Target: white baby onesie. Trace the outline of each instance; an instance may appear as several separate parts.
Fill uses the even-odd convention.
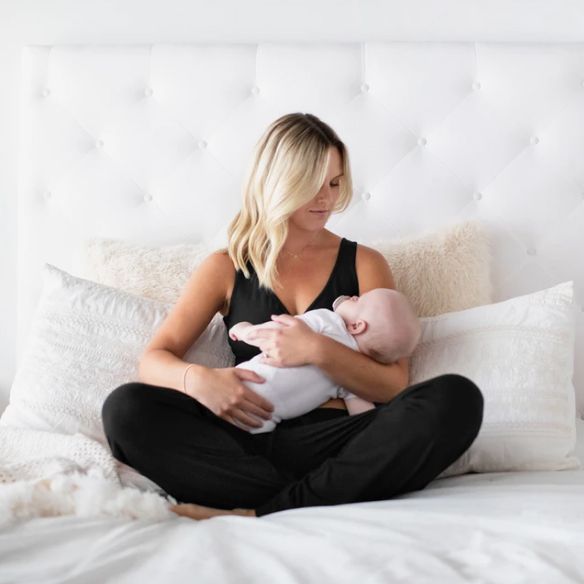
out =
[[[266,380],[262,384],[243,379],[244,384],[255,392],[269,400],[274,406],[271,421],[253,416],[264,424],[260,427],[250,428],[249,433],[260,433],[272,431],[280,420],[294,418],[313,410],[328,400],[334,398],[353,399],[358,397],[338,385],[316,365],[306,365],[294,367],[277,367],[261,362],[262,352],[249,360],[238,364],[238,367],[256,372]],[[360,350],[357,342],[347,329],[342,317],[334,311],[327,309],[315,309],[294,317],[301,319],[315,332],[328,336],[354,350]],[[266,323],[270,325],[284,326],[277,323]]]

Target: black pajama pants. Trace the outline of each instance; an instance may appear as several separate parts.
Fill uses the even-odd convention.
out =
[[[401,494],[422,489],[465,452],[476,438],[483,422],[483,393],[470,379],[458,374],[444,374],[409,386],[388,402],[353,417],[344,409],[318,408],[297,418],[281,421],[272,432],[252,434],[220,418],[195,399],[177,390],[138,382],[126,383],[114,389],[105,400],[102,410],[104,430],[113,456],[148,477],[179,502],[189,502],[223,509],[244,508],[255,509],[257,517],[286,509],[389,499]]]

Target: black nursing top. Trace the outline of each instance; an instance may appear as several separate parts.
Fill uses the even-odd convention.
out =
[[[228,313],[222,318],[228,331],[236,322],[247,321],[253,324],[257,324],[271,320],[271,314],[289,314],[287,309],[273,292],[259,286],[257,274],[248,260],[247,265],[251,275],[250,279],[246,279],[244,275],[240,270],[236,271],[235,281]],[[306,310],[325,308],[332,310],[332,304],[339,295],[359,295],[359,286],[356,271],[355,262],[357,243],[342,237],[335,264],[327,282],[322,290]],[[228,342],[235,356],[235,365],[250,359],[261,352],[259,348],[241,341],[233,341],[228,335]]]

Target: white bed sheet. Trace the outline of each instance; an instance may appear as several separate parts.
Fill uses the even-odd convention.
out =
[[[384,501],[288,510],[255,519],[234,516],[220,517],[198,522],[179,516],[167,521],[112,519],[83,519],[69,516],[30,519],[0,531],[0,583],[56,583],[195,582],[199,583],[238,582],[298,583],[323,582],[371,584],[384,582],[435,583],[477,582],[484,583],[523,582],[584,583],[584,469],[563,471],[471,474],[435,480],[423,490]],[[577,420],[578,444],[576,453],[584,463],[584,420]]]

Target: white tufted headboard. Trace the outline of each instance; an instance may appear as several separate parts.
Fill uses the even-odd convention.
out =
[[[38,46],[24,48],[22,89],[18,243],[19,357],[41,289],[40,270],[45,260],[79,276],[79,253],[86,238],[113,237],[145,243],[173,243],[204,240],[223,245],[225,228],[240,205],[242,175],[255,143],[269,123],[282,114],[297,111],[312,112],[332,126],[348,146],[354,175],[354,199],[350,208],[327,223],[331,230],[357,241],[413,236],[473,217],[481,221],[489,231],[493,247],[495,300],[501,300],[574,279],[577,308],[576,353],[582,352],[584,263],[581,259],[584,230],[584,44],[449,43],[443,42],[371,42],[363,43],[287,43],[126,46]],[[575,385],[584,387],[584,365],[576,360]]]

